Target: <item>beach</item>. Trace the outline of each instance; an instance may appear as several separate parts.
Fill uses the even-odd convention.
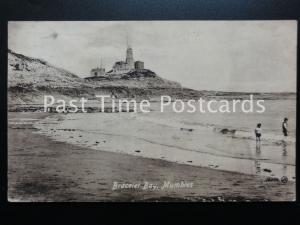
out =
[[[35,202],[44,201],[291,201],[295,200],[295,181],[291,179],[285,184],[275,177],[263,175],[265,174],[256,174],[227,171],[217,168],[202,167],[196,164],[192,159],[187,162],[174,162],[168,159],[150,158],[146,155],[143,156],[143,149],[131,148],[127,147],[138,146],[138,143],[121,143],[113,142],[115,147],[125,146],[131,153],[110,151],[109,147],[105,147],[105,143],[109,144],[111,136],[97,134],[98,138],[91,143],[84,143],[78,138],[78,143],[73,143],[74,134],[83,136],[87,132],[78,132],[74,127],[62,132],[65,136],[56,136],[43,133],[42,127],[49,127],[48,132],[59,131],[59,126],[65,122],[57,115],[41,113],[8,113],[8,201],[15,201]],[[134,189],[122,189],[112,190],[114,182],[136,184],[147,182],[161,187],[165,182],[182,182],[193,182],[193,188],[168,188],[155,190],[138,188]],[[270,160],[276,164],[278,158]],[[179,132],[190,132],[179,129]],[[218,166],[214,163],[213,167]],[[70,137],[64,140],[62,138]],[[58,119],[59,123],[55,123]]]
[[[73,21],[23,22],[13,21],[8,24],[7,74],[8,136],[8,200],[12,202],[160,202],[189,201],[193,202],[264,201],[296,201],[296,108],[297,99],[296,76],[297,23],[290,21],[104,21],[83,22]],[[84,54],[78,54],[82,49]]]

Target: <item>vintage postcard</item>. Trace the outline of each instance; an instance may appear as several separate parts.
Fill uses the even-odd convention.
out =
[[[104,202],[157,202],[270,201],[296,201],[296,171],[296,134],[297,22],[291,20],[259,21],[69,21],[9,21],[8,27],[8,200],[12,202],[63,202],[67,201]]]

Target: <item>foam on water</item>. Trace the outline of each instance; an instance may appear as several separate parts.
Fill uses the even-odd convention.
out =
[[[200,166],[215,169],[257,175],[278,177],[287,176],[289,180],[293,180],[295,176],[295,138],[292,136],[285,140],[282,140],[282,136],[278,131],[272,132],[275,127],[265,128],[261,145],[258,149],[254,138],[253,127],[249,128],[241,126],[246,124],[240,123],[235,127],[231,124],[229,124],[227,119],[220,120],[219,115],[215,116],[216,123],[211,123],[214,121],[211,117],[188,114],[184,115],[167,112],[162,114],[156,111],[147,114],[141,113],[109,113],[75,114],[61,115],[62,119],[58,119],[57,116],[47,118],[35,124],[35,127],[40,129],[39,132],[52,138],[58,141],[62,141],[96,150],[115,152],[143,157],[159,159],[196,166]],[[235,130],[235,132],[223,134],[218,131],[225,128],[229,130]],[[256,118],[256,120],[260,120],[268,118],[265,114],[262,118]],[[270,121],[265,121],[265,126],[271,123]]]

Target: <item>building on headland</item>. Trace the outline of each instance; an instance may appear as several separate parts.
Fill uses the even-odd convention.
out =
[[[126,63],[128,68],[130,69],[134,69],[134,64],[133,51],[131,47],[127,46],[126,55]]]
[[[101,58],[101,63],[100,67],[95,68],[91,70],[91,77],[101,77],[106,76],[105,69],[102,64],[102,60]]]
[[[91,77],[110,77],[110,76],[122,74],[127,73],[133,70],[145,69],[144,68],[144,62],[140,61],[134,61],[133,54],[133,50],[128,44],[126,52],[126,57],[125,61],[119,61],[115,62],[112,68],[113,69],[108,72],[105,72],[105,68],[102,65],[102,60],[101,62],[101,66],[96,68],[93,68],[91,71]]]
[[[91,70],[91,76],[94,77],[105,76],[105,68],[101,67],[100,68],[98,67]]]
[[[144,62],[140,61],[136,61],[134,66],[136,70],[137,69],[144,69]]]
[[[133,56],[133,51],[131,47],[129,46],[128,45],[126,52],[126,57],[125,61],[119,61],[114,63],[112,70],[112,74],[117,74],[126,73],[132,70],[136,69],[135,66],[135,64]]]

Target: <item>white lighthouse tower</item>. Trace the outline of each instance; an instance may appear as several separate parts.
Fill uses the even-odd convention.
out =
[[[128,37],[127,40],[127,44],[126,59],[126,63],[129,70],[134,69],[134,62],[133,55],[133,51],[128,42]]]

